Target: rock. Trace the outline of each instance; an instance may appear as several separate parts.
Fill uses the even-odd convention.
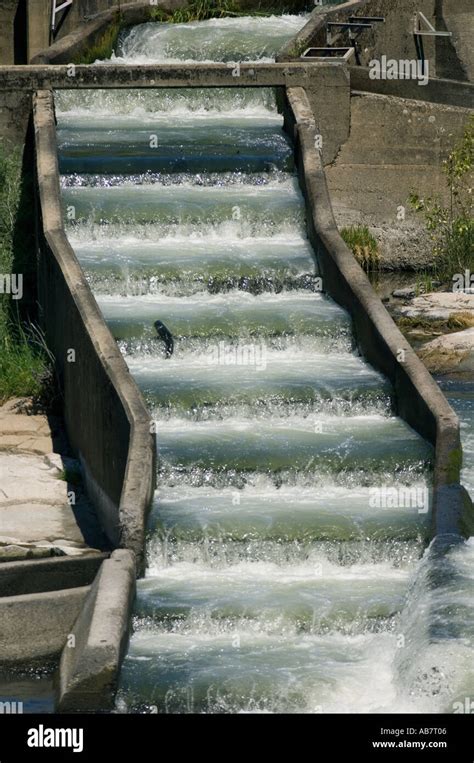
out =
[[[46,416],[26,415],[19,415],[16,413],[0,411],[0,430],[3,435],[17,435],[44,436],[49,434],[50,429]]]
[[[421,349],[419,354],[424,363],[432,373],[444,373],[452,371],[464,372],[469,371],[474,372],[474,327],[457,332],[439,337],[425,344]]]
[[[32,402],[30,398],[12,398],[0,406],[0,416],[7,413],[13,413],[17,414],[21,413],[30,406]]]
[[[416,296],[416,291],[415,287],[406,287],[406,288],[394,290],[392,293],[393,297],[401,299],[410,299]]]
[[[474,323],[474,294],[468,294],[461,292],[436,292],[424,294],[414,298],[409,305],[401,306],[397,309],[397,313],[405,317],[422,317],[427,320],[448,320],[453,313],[465,313],[472,315],[473,325]]]

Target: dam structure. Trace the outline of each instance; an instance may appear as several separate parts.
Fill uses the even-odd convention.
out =
[[[122,670],[116,708],[120,712],[443,712],[469,685],[467,635],[473,549],[468,542],[439,557],[431,550],[424,554],[428,538],[434,448],[394,413],[394,395],[389,382],[362,359],[356,347],[350,316],[327,295],[315,253],[307,236],[305,206],[295,166],[295,151],[272,88],[194,88],[183,89],[59,90],[55,96],[64,220],[69,238],[107,322],[150,409],[157,445],[157,487],[148,526],[146,576],[138,582],[132,635]],[[230,18],[176,25],[148,23],[123,30],[111,64],[224,62],[238,78],[239,63],[269,62],[305,22],[304,16]],[[416,619],[434,569],[440,574],[434,602],[441,644],[449,640],[450,673],[439,678],[430,628]],[[153,326],[159,319],[173,335],[174,353],[168,358]],[[454,589],[466,618],[450,619],[449,605]]]

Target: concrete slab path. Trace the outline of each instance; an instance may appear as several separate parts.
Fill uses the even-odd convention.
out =
[[[106,547],[105,539],[101,533],[95,513],[82,488],[78,461],[70,457],[67,441],[60,418],[28,413],[32,407],[24,400],[11,400],[0,408],[0,562],[52,556],[95,554]]]

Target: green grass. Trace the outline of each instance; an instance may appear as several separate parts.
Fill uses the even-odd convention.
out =
[[[21,339],[12,337],[11,333],[4,333],[1,339],[0,350],[0,404],[5,403],[8,399],[16,397],[31,397],[38,401],[43,396],[45,384],[50,380],[50,371],[47,356],[36,348],[25,335]]]
[[[440,282],[434,279],[433,274],[426,271],[424,271],[419,275],[417,276],[417,280],[415,286],[416,296],[418,296],[435,291]]]
[[[359,263],[366,271],[371,271],[377,269],[379,265],[380,255],[377,241],[366,226],[351,226],[343,228],[340,232],[341,236],[347,245],[351,250]]]
[[[298,13],[306,10],[307,4],[304,0],[294,3],[263,0],[259,3],[257,8],[247,8],[237,0],[190,0],[188,5],[173,12],[157,8],[151,10],[151,19],[155,21],[174,23],[186,23],[230,16],[264,16],[279,15],[285,13]]]
[[[0,405],[12,397],[32,397],[37,400],[43,399],[48,388],[52,388],[51,365],[45,345],[40,333],[35,327],[22,325],[18,302],[13,300],[9,294],[0,294]],[[24,213],[21,209],[22,181],[21,173],[22,169],[21,154],[18,150],[9,151],[1,146],[0,151],[0,274],[4,275],[17,272],[19,263],[24,271],[27,264],[27,259],[33,252],[24,250],[26,238],[18,234],[18,227],[24,227]]]
[[[122,24],[122,17],[117,13],[114,19],[103,34],[98,39],[96,43],[75,58],[74,63],[79,65],[83,64],[88,65],[93,63],[98,60],[105,60],[110,59],[115,49],[121,28]]]
[[[153,9],[151,15],[153,20],[174,23],[186,23],[194,21],[200,21],[215,18],[220,18],[231,15],[238,15],[238,9],[234,0],[192,0],[186,7],[178,9],[172,13],[159,8]]]
[[[64,468],[61,472],[59,476],[60,480],[68,483],[75,486],[81,486],[83,482],[81,470],[79,465],[73,466]]]

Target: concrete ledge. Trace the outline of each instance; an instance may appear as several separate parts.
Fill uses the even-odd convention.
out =
[[[297,62],[284,63],[240,63],[240,76],[232,75],[233,68],[222,63],[166,64],[129,65],[123,64],[69,65],[4,66],[0,68],[0,90],[11,91],[35,91],[45,89],[137,88],[212,87],[243,87],[312,86],[315,77],[332,80],[334,70],[341,69],[347,72],[347,65],[343,62]]]
[[[1,663],[3,667],[57,659],[80,613],[89,591],[87,586],[78,588],[0,598],[0,647]]]
[[[21,595],[87,586],[92,583],[102,563],[110,555],[104,553],[82,558],[72,557],[60,557],[44,559],[33,561],[6,562],[0,565],[0,592],[2,597]]]
[[[100,711],[112,708],[120,668],[128,642],[128,629],[135,592],[135,572],[133,554],[124,550],[114,551],[109,560],[104,562],[90,590],[72,632],[76,643],[64,647],[60,662],[58,710],[62,712],[75,711]]]
[[[94,501],[102,526],[113,545],[129,548],[136,554],[138,571],[144,570],[144,546],[146,519],[155,484],[155,437],[150,431],[150,417],[142,397],[104,320],[64,231],[61,205],[53,98],[51,92],[38,92],[34,99],[34,117],[40,221],[38,225],[39,237],[38,287],[40,315],[49,346],[54,355],[64,395],[65,422],[70,443],[84,465],[87,490]],[[75,354],[73,363],[68,360],[71,349]]]
[[[349,67],[351,83],[351,90],[374,93],[384,95],[391,95],[402,98],[474,109],[474,84],[443,79],[431,78],[426,86],[421,86],[414,80],[374,80],[370,79],[368,68],[355,66]]]
[[[308,234],[317,255],[325,290],[351,314],[359,348],[369,362],[389,378],[395,390],[397,413],[435,447],[435,455],[431,535],[469,535],[474,529],[473,509],[470,498],[460,483],[460,472],[462,460],[458,418],[427,370],[397,327],[373,290],[367,277],[340,236],[334,218],[321,156],[315,147],[315,139],[318,132],[308,99],[303,89],[291,89],[287,91],[288,105],[285,114],[285,129],[295,139],[297,163],[300,181],[306,199]]]

